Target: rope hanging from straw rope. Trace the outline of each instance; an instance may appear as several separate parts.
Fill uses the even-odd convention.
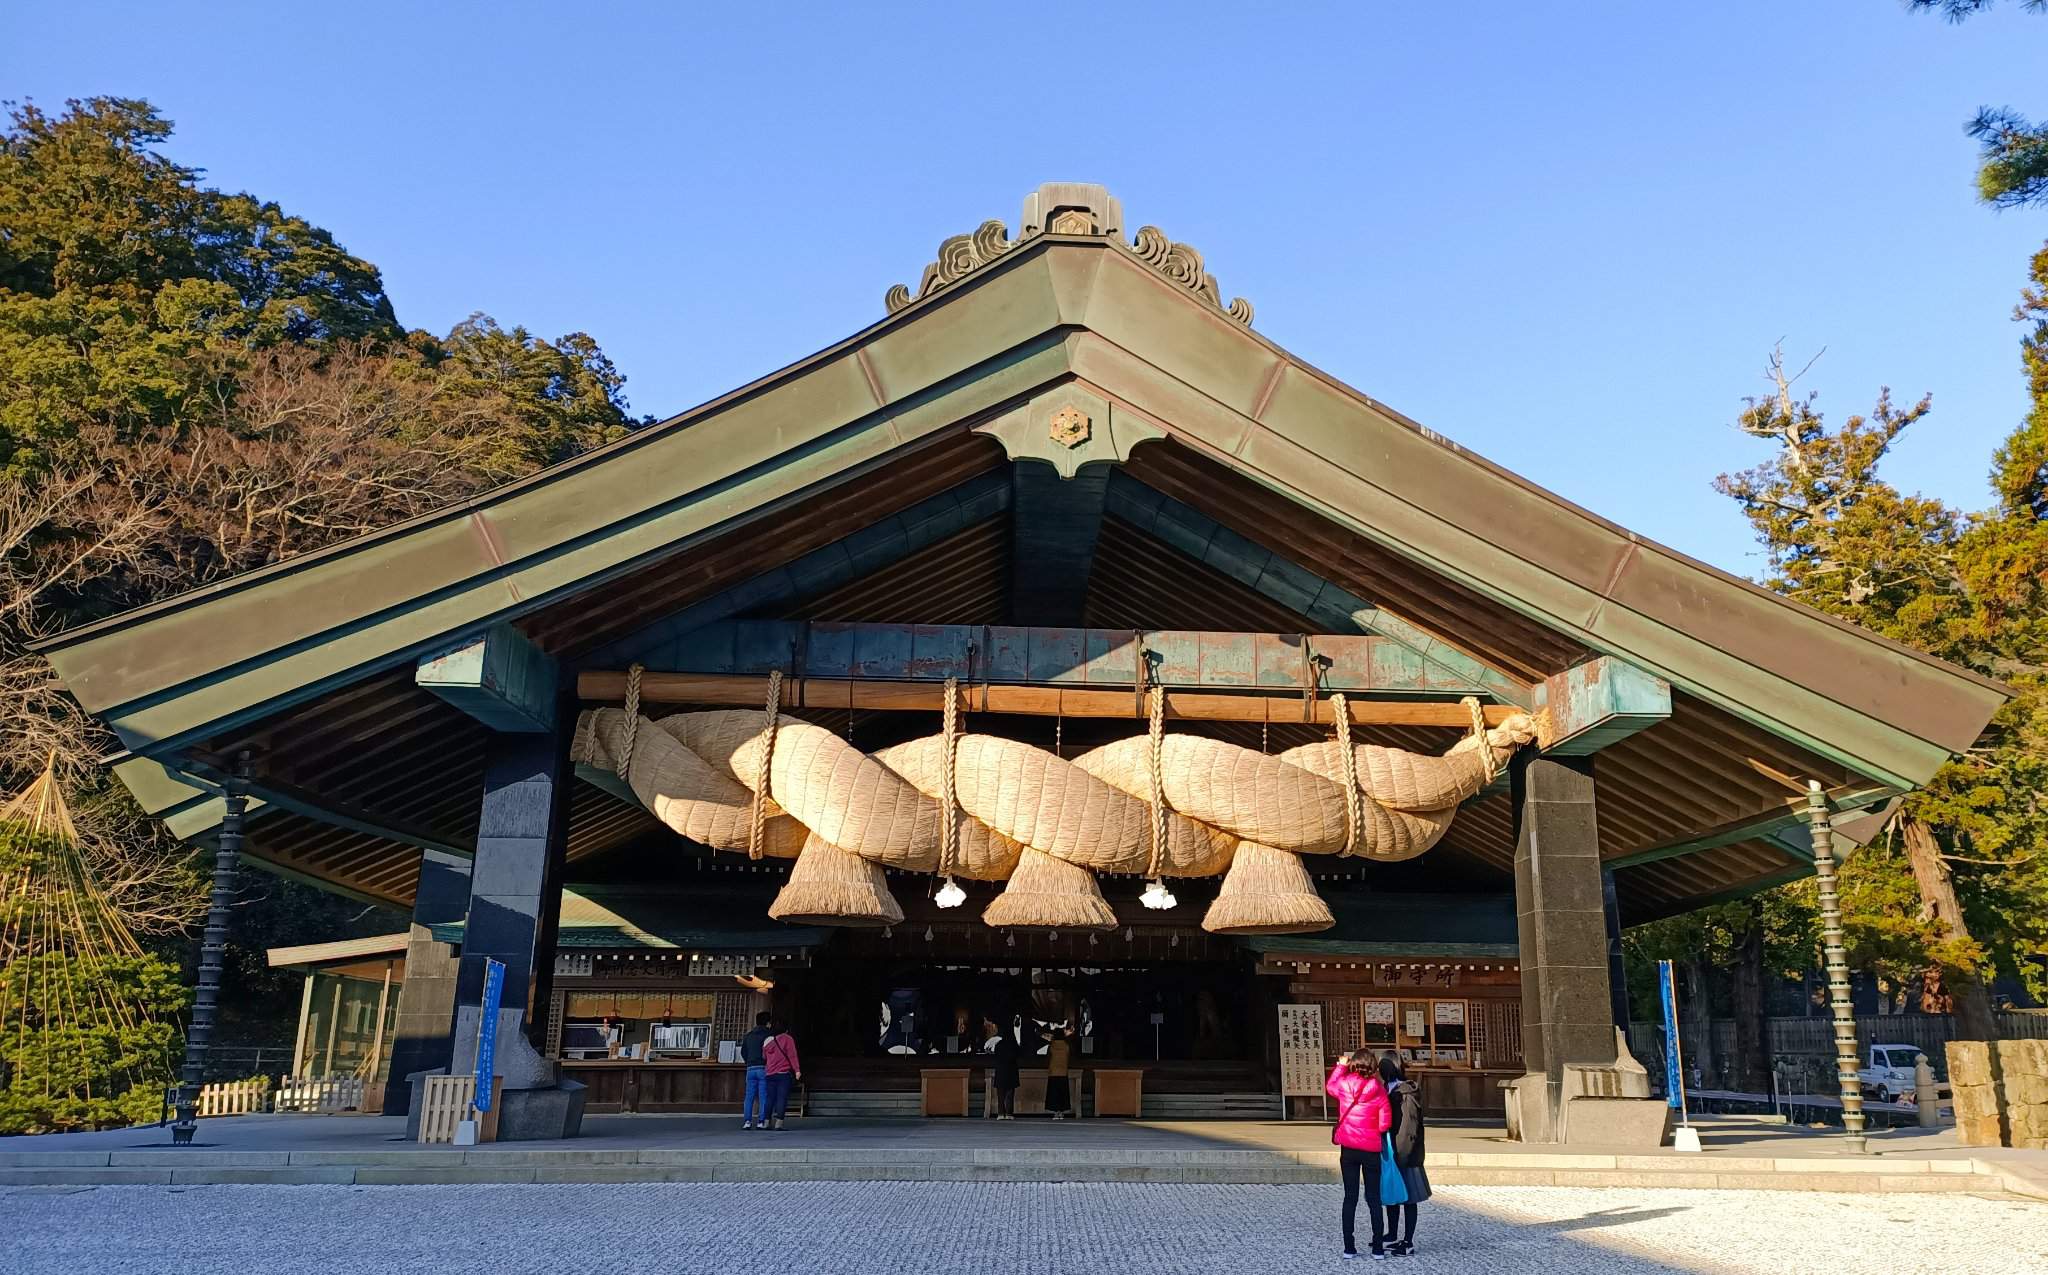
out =
[[[1146,876],[1156,882],[1159,878],[1168,832],[1164,771],[1164,688],[1153,685],[1149,693],[1148,720],[1148,795],[1150,806],[1151,851],[1148,859]]]
[[[954,866],[958,856],[959,828],[959,810],[956,773],[959,722],[957,677],[949,677],[946,682],[946,694],[942,724],[944,744],[942,766],[943,810],[938,872],[951,885]]]
[[[625,702],[627,723],[625,737],[618,756],[615,773],[624,778],[630,768],[640,720],[641,685],[644,666],[636,662],[628,668]]]
[[[1488,729],[1485,719],[1484,708],[1476,697],[1466,696],[1459,701],[1468,711],[1472,727],[1471,732],[1472,736],[1483,738]],[[1498,772],[1498,764],[1488,750],[1480,749],[1487,766],[1487,775],[1489,784]]]
[[[759,750],[759,756],[753,793],[748,849],[749,859],[758,860],[762,857],[767,805],[770,799],[774,745],[779,720],[782,674],[780,670],[770,672]]]
[[[1356,853],[1363,814],[1363,799],[1358,784],[1347,699],[1341,692],[1331,697],[1339,769],[1344,790],[1345,837],[1342,854],[1348,856]]]
[[[1062,894],[1098,873],[1157,874],[1154,878],[1214,876],[1229,869],[1241,842],[1281,851],[1400,860],[1425,852],[1447,831],[1460,802],[1482,791],[1516,748],[1535,737],[1531,718],[1519,713],[1433,757],[1354,741],[1345,712],[1339,738],[1268,755],[1220,740],[1163,731],[1120,739],[1066,760],[1034,744],[961,730],[956,713],[952,729],[865,754],[831,731],[797,718],[732,709],[680,713],[655,720],[607,707],[586,711],[575,735],[576,761],[619,770],[642,803],[676,833],[716,849],[792,859],[812,839],[878,866],[971,880],[1008,881],[1029,850],[1086,871],[1076,876],[1045,863],[1032,868],[1033,898]]]

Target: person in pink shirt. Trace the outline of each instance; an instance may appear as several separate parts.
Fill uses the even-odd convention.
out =
[[[1353,1233],[1362,1179],[1372,1233],[1370,1256],[1377,1261],[1385,1257],[1380,1185],[1381,1157],[1385,1136],[1393,1121],[1389,1098],[1375,1070],[1375,1057],[1369,1049],[1340,1055],[1326,1080],[1326,1093],[1338,1104],[1339,1116],[1331,1139],[1340,1149],[1340,1167],[1344,1188],[1342,1223],[1345,1258],[1359,1257]]]
[[[770,1034],[762,1048],[767,1089],[767,1111],[772,1120],[771,1129],[783,1129],[783,1120],[792,1085],[801,1078],[801,1064],[794,1040],[780,1021],[770,1023]]]

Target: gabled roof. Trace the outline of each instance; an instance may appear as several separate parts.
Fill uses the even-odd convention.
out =
[[[1121,463],[1156,503],[1117,525],[1176,546],[1195,501],[1213,523],[1203,553],[1253,537],[1361,593],[1451,597],[1435,614],[1408,617],[1503,668],[1542,673],[1582,652],[1611,654],[1667,680],[1695,713],[1734,719],[1841,770],[1788,777],[1867,778],[1870,789],[1913,787],[1974,739],[2007,692],[1995,682],[1829,618],[1620,528],[1497,467],[1306,364],[1249,329],[1249,305],[1225,305],[1197,255],[1148,227],[1127,245],[1119,211],[1096,187],[1043,187],[1013,243],[998,223],[945,244],[917,293],[892,292],[888,317],[817,355],[596,452],[426,516],[65,634],[39,645],[82,704],[112,724],[134,756],[122,777],[146,784],[148,759],[172,760],[289,709],[381,676],[407,684],[413,659],[499,621],[516,620],[550,652],[573,659],[710,590],[746,586],[750,562],[788,563],[987,474],[1005,450],[1070,466],[1080,455]],[[1096,406],[1098,437],[1072,456],[1045,453],[1037,410],[1057,391]],[[1685,814],[1689,829],[1713,832],[1713,802]],[[926,553],[983,552],[946,541]],[[1636,837],[1655,856],[1661,829]]]

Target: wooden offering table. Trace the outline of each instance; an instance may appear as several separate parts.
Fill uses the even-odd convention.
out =
[[[971,1071],[963,1069],[925,1069],[920,1071],[920,1114],[925,1117],[964,1117],[968,1115]]]
[[[1143,1069],[1093,1069],[1095,1099],[1094,1114],[1098,1117],[1140,1118],[1142,1106]]]
[[[562,1074],[587,1086],[585,1111],[594,1114],[636,1113],[738,1113],[744,1098],[745,1065],[690,1060],[592,1059],[562,1062]],[[793,1095],[792,1111],[799,1110]]]

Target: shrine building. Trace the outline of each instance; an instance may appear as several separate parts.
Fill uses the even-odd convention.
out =
[[[946,240],[915,285],[890,288],[872,325],[823,351],[608,446],[440,511],[61,635],[40,647],[73,695],[120,736],[119,777],[180,838],[214,844],[232,793],[246,793],[244,864],[410,912],[410,931],[379,950],[374,1032],[351,1023],[347,1046],[402,1113],[411,1073],[473,1066],[486,961],[507,967],[496,1053],[509,1091],[581,1082],[588,1111],[737,1112],[742,1074],[732,1045],[766,1010],[801,1041],[809,1114],[902,1115],[979,1106],[987,1022],[1033,1046],[1054,1026],[1070,1029],[1082,1113],[1272,1117],[1283,1110],[1282,1006],[1318,1006],[1316,1049],[1402,1049],[1434,1112],[1510,1116],[1528,1139],[1559,1138],[1571,1069],[1616,1067],[1620,927],[1748,894],[1815,871],[1810,801],[1845,830],[1970,745],[2006,694],[1996,683],[1813,611],[1629,532],[1463,449],[1268,342],[1192,247],[1135,224],[1102,186],[1054,182],[1027,196],[1020,217]],[[335,1028],[300,1032],[335,1056]]]

